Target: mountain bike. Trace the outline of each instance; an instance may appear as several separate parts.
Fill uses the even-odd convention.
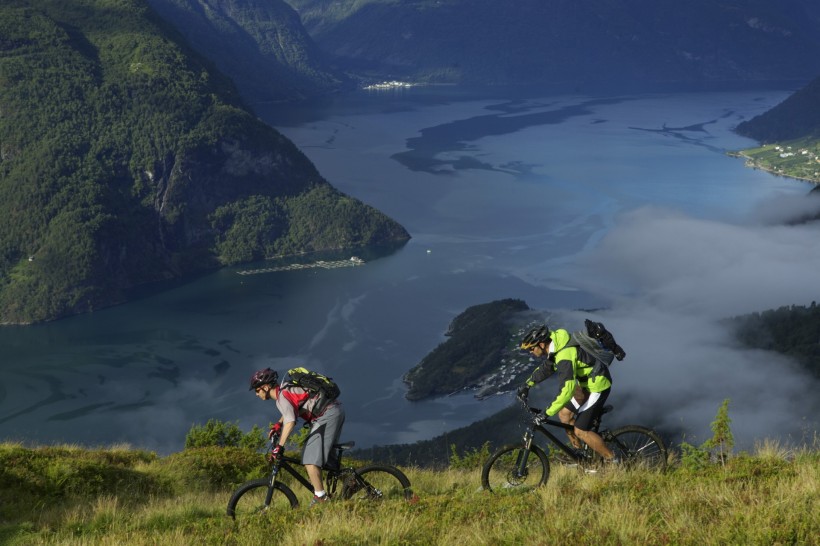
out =
[[[335,444],[329,461],[323,467],[326,489],[330,499],[373,501],[396,499],[410,500],[414,497],[409,480],[404,473],[397,468],[387,465],[371,465],[360,468],[342,467],[341,463],[343,452],[353,447],[355,442]],[[289,485],[280,480],[280,473],[283,469],[295,479],[293,483],[302,485],[313,495],[313,487],[308,478],[297,470],[303,464],[297,459],[286,455],[277,461],[273,461],[269,477],[248,481],[233,492],[227,507],[227,515],[235,519],[272,510],[297,508],[299,504],[298,498]],[[279,437],[275,434],[271,440],[271,447],[275,446]]]
[[[547,417],[541,409],[530,407],[523,402],[529,413],[529,423],[523,437],[523,443],[505,445],[494,452],[483,466],[481,479],[483,488],[490,491],[530,489],[544,485],[548,480],[550,472],[550,459],[544,449],[534,443],[535,432],[539,432],[551,443],[550,454],[555,461],[561,464],[577,466],[589,472],[595,472],[605,464],[603,458],[586,445],[579,449],[561,440],[546,427],[568,430],[573,430],[573,426]],[[667,462],[667,450],[661,437],[651,429],[637,425],[630,425],[611,430],[607,429],[599,430],[602,416],[614,408],[607,404],[593,424],[592,430],[600,434],[606,444],[620,460],[619,467],[627,469],[644,468],[664,472]]]

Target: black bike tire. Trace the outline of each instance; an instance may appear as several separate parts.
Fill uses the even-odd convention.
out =
[[[627,425],[611,431],[617,442],[608,442],[608,446],[622,458],[622,463],[629,465],[641,464],[645,468],[662,472],[666,471],[668,454],[665,444],[660,436],[654,430],[638,425]],[[626,441],[626,435],[644,437],[647,439],[640,442]],[[625,444],[631,453],[624,454],[618,444]],[[635,450],[639,443],[642,444],[640,450]],[[654,444],[654,448],[650,450]]]
[[[490,481],[490,475],[493,470],[494,465],[505,455],[514,453],[523,449],[522,444],[508,444],[495,451],[489,458],[482,469],[481,482],[484,489],[489,491],[493,491]],[[549,479],[550,471],[549,461],[545,452],[537,446],[531,445],[529,449],[531,454],[530,457],[534,454],[541,468],[541,475],[535,484],[526,488],[536,488],[545,485]],[[506,476],[506,471],[500,473]],[[508,485],[514,485],[508,481]]]
[[[395,467],[387,465],[370,465],[362,468],[355,469],[355,473],[366,481],[373,481],[382,484],[382,480],[374,480],[373,476],[379,473],[390,475],[398,481],[398,487],[394,487],[397,495],[404,498],[404,500],[410,500],[413,496],[410,481],[402,471]],[[351,489],[343,488],[343,498],[351,498],[356,492],[351,493]],[[374,497],[368,495],[363,498],[374,501]],[[393,482],[389,478],[386,483]]]
[[[228,503],[227,510],[227,515],[236,520],[236,508],[242,497],[249,492],[259,488],[267,488],[269,485],[269,479],[264,478],[247,482],[240,486],[232,495]],[[277,491],[284,495],[292,509],[298,507],[298,499],[291,489],[286,485],[279,482],[274,483],[274,495],[276,495]]]

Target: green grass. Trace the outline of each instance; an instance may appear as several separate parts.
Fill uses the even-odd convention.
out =
[[[310,498],[303,489],[296,492],[305,507],[234,523],[224,512],[233,486],[251,476],[260,476],[265,466],[263,456],[234,448],[204,448],[165,457],[126,448],[28,447],[8,443],[0,445],[0,543],[6,545],[222,545],[471,544],[814,544],[820,533],[818,486],[820,479],[820,452],[816,447],[790,451],[765,442],[752,454],[738,454],[725,464],[695,470],[673,463],[665,474],[618,471],[589,475],[554,465],[547,486],[525,494],[495,494],[480,490],[479,469],[432,470],[405,467],[419,502],[392,501],[376,505],[337,501],[311,509],[306,506]]]
[[[801,179],[820,184],[820,141],[809,138],[803,138],[781,143],[768,144],[757,148],[744,150],[735,154],[746,159],[747,166],[758,168],[780,175]]]

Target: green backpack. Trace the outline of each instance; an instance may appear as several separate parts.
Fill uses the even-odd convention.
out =
[[[288,376],[287,383],[304,389],[313,395],[318,394],[319,398],[312,412],[315,416],[321,414],[327,406],[330,403],[338,398],[340,394],[340,390],[338,386],[331,378],[309,370],[303,367],[297,367],[288,370],[287,374]]]

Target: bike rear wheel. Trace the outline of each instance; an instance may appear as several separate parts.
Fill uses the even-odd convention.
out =
[[[492,454],[485,464],[482,470],[482,485],[484,489],[496,492],[508,490],[523,491],[544,485],[548,481],[550,470],[548,457],[542,449],[534,445],[530,446],[528,453],[520,444],[502,446]],[[522,470],[522,459],[526,455],[526,461]]]
[[[343,480],[342,489],[342,498],[356,500],[379,501],[397,499],[411,500],[413,494],[409,480],[404,473],[397,468],[385,465],[372,465],[355,470],[351,473],[339,477]]]
[[[266,499],[270,483],[268,479],[259,479],[245,483],[234,492],[227,506],[227,515],[235,519],[248,517],[265,513],[269,510],[280,510],[296,508],[298,504],[298,500],[292,490],[283,483],[275,482],[270,502],[266,506]]]
[[[667,451],[664,443],[660,436],[652,430],[643,426],[629,425],[611,431],[612,438],[607,440],[606,445],[621,459],[621,464],[630,469],[641,468],[663,472],[667,465]]]

